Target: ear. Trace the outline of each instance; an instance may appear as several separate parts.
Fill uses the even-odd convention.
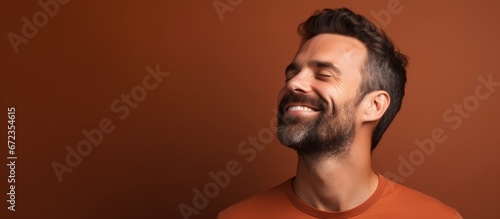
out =
[[[387,109],[390,103],[390,96],[386,91],[382,90],[378,90],[372,92],[368,94],[364,97],[360,106],[362,107],[360,110],[362,122],[369,122],[378,120],[383,116]]]

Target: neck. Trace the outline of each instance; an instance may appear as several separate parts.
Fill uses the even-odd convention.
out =
[[[343,211],[351,209],[358,206],[368,199],[375,191],[378,185],[378,177],[373,171],[371,167],[371,153],[363,143],[354,141],[348,150],[342,155],[335,155],[316,157],[314,162],[306,157],[299,157],[297,171],[297,175],[293,183],[295,193],[303,201],[309,205],[318,209],[328,211]]]

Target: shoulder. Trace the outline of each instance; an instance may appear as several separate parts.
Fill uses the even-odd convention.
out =
[[[288,179],[287,181],[279,185],[260,194],[252,196],[236,203],[230,206],[219,213],[218,219],[241,218],[254,218],[260,215],[272,215],[272,211],[280,208],[290,204],[287,197],[286,190],[286,184],[291,182]]]
[[[386,180],[385,190],[377,205],[383,205],[383,206],[408,216],[418,216],[422,218],[444,218],[457,219],[462,218],[454,208],[448,206],[437,199],[413,189],[402,185],[387,179]]]

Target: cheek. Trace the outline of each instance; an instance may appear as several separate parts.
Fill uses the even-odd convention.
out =
[[[317,97],[319,98],[328,105],[329,109],[330,112],[335,113],[335,111],[339,110],[339,108],[340,104],[344,102],[342,95],[339,94],[339,90],[335,89],[331,89],[326,88],[322,90],[324,91],[322,92],[317,92]]]

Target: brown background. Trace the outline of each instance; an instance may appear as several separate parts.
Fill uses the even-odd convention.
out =
[[[7,37],[8,32],[22,35],[22,16],[32,20],[34,14],[42,10],[36,1],[1,1],[0,6],[0,52],[1,113],[7,115],[7,106],[16,105],[17,165],[16,213],[7,210],[6,195],[0,195],[0,218],[17,218],[182,218],[177,205],[184,203],[192,207],[193,188],[201,189],[212,180],[208,173],[223,170],[229,160],[236,160],[242,169],[199,214],[189,218],[214,218],[216,213],[232,203],[250,195],[261,192],[294,175],[296,158],[294,152],[280,145],[275,136],[249,163],[245,160],[250,155],[237,152],[238,145],[267,128],[274,115],[277,93],[284,81],[283,71],[296,51],[299,41],[295,28],[316,9],[346,6],[376,21],[370,11],[388,10],[388,0],[373,1],[317,0],[277,1],[245,0],[224,14],[224,21],[220,20],[211,1],[79,1],[73,0],[59,9],[27,44],[21,44],[17,55]],[[408,77],[407,94],[402,110],[374,154],[374,168],[381,173],[398,173],[399,155],[406,159],[419,148],[413,141],[430,137],[433,129],[442,128],[448,138],[405,179],[403,184],[429,194],[454,207],[466,218],[498,218],[496,205],[500,202],[499,175],[500,136],[498,132],[500,93],[497,86],[489,98],[480,102],[456,130],[450,127],[456,123],[443,120],[443,114],[472,95],[480,84],[477,78],[492,75],[493,81],[500,81],[498,58],[500,33],[498,27],[500,6],[494,1],[449,1],[399,0],[400,8],[383,27],[401,50],[411,57]],[[73,148],[84,138],[82,131],[97,128],[101,118],[110,118],[116,130],[104,136],[102,143],[91,152],[73,172],[64,174],[64,181],[60,183],[51,167],[53,161],[64,163],[67,145]],[[146,74],[145,66],[156,67],[171,74],[122,120],[109,108],[112,102],[141,83]],[[0,151],[0,194],[7,193],[6,145],[2,144]],[[5,140],[7,118],[3,117],[0,137]]]

